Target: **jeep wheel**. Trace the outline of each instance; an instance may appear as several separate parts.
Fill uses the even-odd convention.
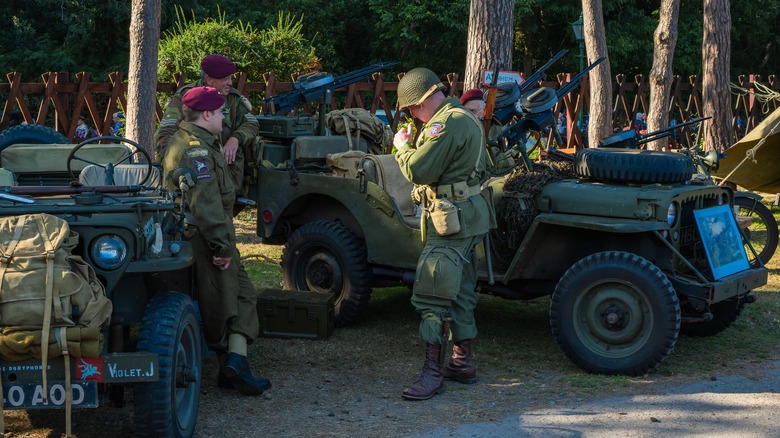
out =
[[[708,321],[684,323],[681,327],[681,333],[690,336],[704,337],[713,336],[723,331],[733,324],[740,316],[744,308],[744,301],[738,298],[734,298],[729,300],[719,302],[710,306],[710,310],[712,314],[713,318]]]
[[[20,143],[29,144],[66,144],[71,142],[63,135],[55,130],[41,125],[17,125],[2,131],[0,134],[0,151],[11,145]]]
[[[285,289],[317,292],[322,293],[333,293],[335,297],[335,326],[340,327],[355,323],[367,306],[370,299],[371,290],[370,271],[368,265],[365,244],[346,227],[333,221],[316,221],[305,224],[294,232],[286,242],[281,258],[282,284]]]
[[[738,210],[739,225],[752,246],[758,254],[758,258],[764,264],[768,264],[777,249],[778,241],[778,225],[771,211],[759,200],[747,197],[735,197],[734,203]],[[749,247],[745,245],[746,252],[752,266],[758,266],[756,259]]]
[[[658,183],[669,184],[685,182],[692,178],[694,168],[691,158],[682,154],[657,151],[625,149],[608,149],[590,148],[580,150],[575,154],[573,166],[576,174],[581,177],[594,179],[607,182],[621,183],[644,184]]]
[[[198,317],[193,301],[185,295],[177,292],[168,292],[157,295],[149,301],[141,326],[138,342],[138,350],[148,351],[159,356],[159,380],[155,382],[139,383],[134,384],[134,404],[136,431],[139,436],[190,437],[194,434],[199,404],[202,363],[202,336]]]
[[[673,287],[663,272],[647,260],[631,253],[613,251],[594,254],[584,258],[568,269],[557,285],[552,297],[550,313],[551,325],[554,337],[566,356],[578,366],[591,373],[610,374],[641,375],[656,367],[671,353],[679,334],[681,320],[679,303]]]

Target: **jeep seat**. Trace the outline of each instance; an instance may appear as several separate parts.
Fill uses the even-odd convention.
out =
[[[115,186],[121,186],[140,185],[148,170],[147,164],[142,163],[140,164],[121,164],[114,167],[113,181]],[[79,182],[85,186],[100,186],[109,185],[106,180],[106,171],[105,167],[96,165],[88,165],[79,173]],[[161,175],[158,167],[153,166],[151,175],[144,185],[154,187],[159,187],[161,183]]]
[[[360,165],[368,181],[374,182],[387,192],[395,202],[404,217],[415,217],[417,210],[411,198],[411,193],[414,186],[401,172],[394,155],[390,154],[384,155],[373,155],[369,154],[362,159]]]
[[[67,158],[71,151],[77,145],[71,144],[15,144],[7,147],[0,152],[0,166],[16,174],[19,185],[68,185],[71,179],[67,169]],[[128,147],[121,144],[91,144],[83,147],[79,152],[78,156],[93,163],[105,163],[118,161],[127,155]],[[88,164],[74,159],[71,166],[74,172],[80,171]]]

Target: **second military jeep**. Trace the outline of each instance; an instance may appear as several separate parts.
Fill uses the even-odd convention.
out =
[[[692,335],[711,336],[725,329],[739,317],[745,304],[755,301],[751,291],[767,283],[768,274],[734,221],[732,190],[695,181],[691,159],[681,154],[637,150],[585,149],[572,156],[553,152],[549,155],[571,163],[561,172],[553,162],[531,163],[527,149],[553,122],[552,109],[563,94],[540,88],[519,95],[503,109],[507,124],[496,145],[500,156],[515,156],[519,165],[512,173],[495,176],[483,185],[491,194],[500,224],[480,248],[478,291],[521,301],[551,294],[550,321],[553,335],[566,356],[583,369],[593,373],[639,375],[653,369],[671,353],[681,331]],[[258,234],[266,244],[284,245],[281,263],[283,288],[336,294],[336,325],[352,324],[363,315],[374,287],[398,284],[413,285],[418,258],[422,249],[419,208],[411,203],[412,185],[402,176],[393,155],[373,155],[336,137],[296,136],[286,154],[267,161],[258,171]]]

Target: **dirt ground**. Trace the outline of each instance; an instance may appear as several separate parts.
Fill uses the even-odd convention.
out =
[[[475,343],[480,381],[474,386],[448,382],[444,393],[428,401],[408,402],[400,398],[401,388],[415,379],[422,363],[423,349],[417,334],[417,321],[405,294],[381,295],[369,310],[369,318],[356,326],[337,330],[329,340],[281,339],[261,338],[250,350],[250,358],[256,374],[269,378],[275,386],[260,397],[247,397],[216,387],[216,358],[210,357],[204,361],[202,392],[196,437],[256,436],[411,437],[433,429],[477,422],[496,422],[511,414],[561,405],[576,406],[597,399],[623,395],[652,394],[674,385],[709,380],[714,377],[709,374],[678,376],[662,370],[639,378],[617,378],[606,383],[587,384],[587,376],[569,364],[562,354],[551,350],[553,369],[533,369],[516,360],[524,355],[515,351],[519,345],[505,341],[509,335],[488,333]],[[132,391],[127,391],[127,405],[121,409],[103,406],[95,410],[75,411],[73,429],[78,438],[134,436]],[[6,437],[59,437],[64,430],[64,413],[60,411],[6,411]],[[494,319],[501,325],[512,316],[513,308],[492,305],[488,298],[487,309],[476,316]],[[530,323],[531,337],[543,338],[547,329],[542,316]],[[480,343],[489,344],[497,337],[507,343],[505,352],[490,347],[491,354],[480,353]],[[739,373],[737,368],[723,372]],[[541,339],[542,346],[552,339]]]

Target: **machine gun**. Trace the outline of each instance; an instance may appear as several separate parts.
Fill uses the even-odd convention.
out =
[[[671,135],[675,130],[687,125],[698,123],[711,118],[712,117],[704,117],[702,118],[697,118],[665,128],[645,134],[638,134],[632,128],[626,131],[622,131],[611,135],[605,138],[600,142],[599,147],[614,148],[620,148],[637,149],[640,145],[660,139]]]
[[[600,57],[557,91],[548,87],[543,87],[536,90],[526,92],[517,102],[515,116],[519,118],[516,123],[511,124],[500,133],[497,138],[499,144],[503,150],[516,146],[525,140],[528,131],[542,131],[548,126],[554,123],[553,109],[560,100],[575,88],[580,85],[580,81],[585,74],[594,68],[606,58]],[[533,166],[529,157],[526,148],[521,146],[519,150],[527,169],[532,170]]]
[[[399,64],[399,62],[380,62],[370,66],[338,76],[323,72],[316,72],[300,76],[293,85],[292,90],[281,94],[265,98],[262,102],[273,104],[273,112],[284,114],[291,112],[297,105],[308,103],[319,100],[334,90],[364,80],[369,79],[371,74]]]
[[[493,114],[492,121],[494,124],[505,125],[510,122],[517,113],[515,105],[520,97],[538,83],[548,68],[567,53],[567,49],[563,49],[551,58],[548,62],[518,85],[514,82],[510,82],[498,84],[497,87],[502,96],[497,100]]]

